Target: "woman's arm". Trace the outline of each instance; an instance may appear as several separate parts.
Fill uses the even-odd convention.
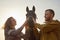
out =
[[[24,27],[25,26],[21,26],[19,29],[15,30],[13,30],[15,29],[9,30],[8,35],[13,35],[14,36],[20,34],[22,30]]]
[[[16,35],[20,34],[22,30],[27,23],[27,19],[24,23],[19,29],[11,31],[9,34],[12,35]]]

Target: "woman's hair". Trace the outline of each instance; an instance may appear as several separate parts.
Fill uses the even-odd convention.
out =
[[[7,28],[10,29],[11,23],[11,19],[15,19],[13,17],[9,17],[6,21],[4,27],[5,30]]]

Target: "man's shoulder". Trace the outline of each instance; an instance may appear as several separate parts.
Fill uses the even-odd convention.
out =
[[[48,26],[59,25],[60,25],[60,21],[56,20],[53,20],[53,21],[46,23],[42,24],[42,26],[45,26],[43,27]]]
[[[54,20],[49,24],[60,24],[60,21],[56,20]]]
[[[59,20],[52,20],[55,22],[60,22]]]

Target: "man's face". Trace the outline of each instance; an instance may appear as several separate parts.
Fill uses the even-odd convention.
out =
[[[52,19],[53,17],[53,13],[52,15],[50,11],[46,11],[45,14],[44,18],[45,16],[45,21],[48,21]]]

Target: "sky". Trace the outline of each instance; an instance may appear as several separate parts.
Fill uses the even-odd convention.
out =
[[[28,6],[31,11],[34,4],[36,10],[35,11],[36,14],[38,19],[37,20],[38,23],[42,24],[44,21],[44,13],[46,9],[53,9],[55,11],[55,15],[54,19],[57,20],[59,20],[60,22],[60,0],[0,0],[0,40],[4,40],[4,29],[3,31],[2,27],[7,19],[12,16],[13,17],[15,18],[17,22],[16,29],[20,27],[24,22],[26,19],[25,20],[26,15],[25,17],[26,13],[26,7]]]

